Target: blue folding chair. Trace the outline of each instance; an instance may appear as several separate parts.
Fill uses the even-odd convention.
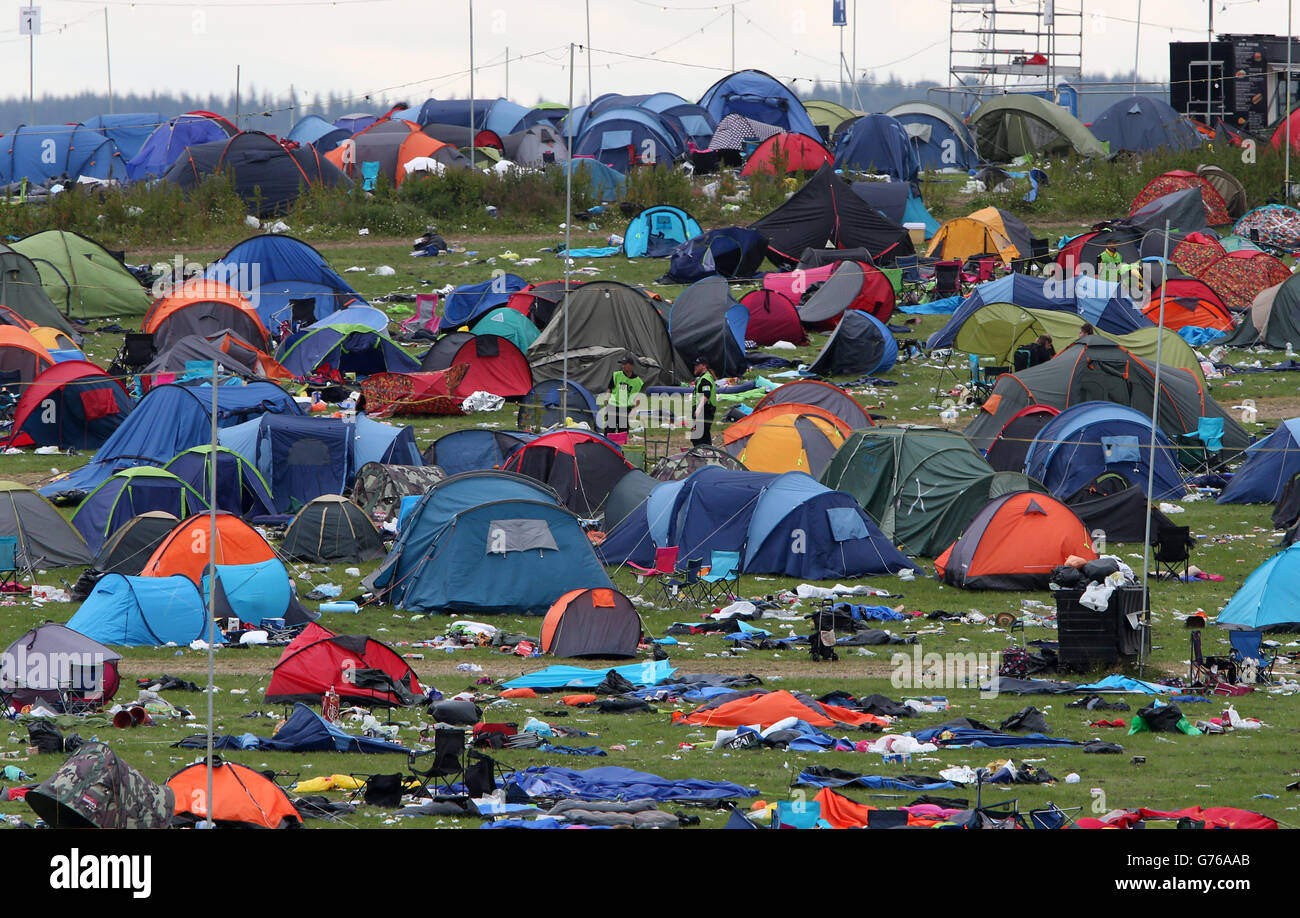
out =
[[[819,801],[779,801],[773,816],[773,828],[782,829],[811,829],[830,826],[821,819],[821,805]]]
[[[1174,441],[1178,447],[1177,458],[1181,465],[1196,474],[1211,474],[1223,465],[1222,453],[1224,430],[1224,419],[1220,417],[1213,418],[1199,417],[1196,431],[1175,436]]]
[[[1230,630],[1229,639],[1232,648],[1230,658],[1237,666],[1239,674],[1247,662],[1253,663],[1257,671],[1256,682],[1272,682],[1272,669],[1276,662],[1276,655],[1266,656],[1262,648],[1263,632],[1254,630]]]
[[[16,559],[17,537],[0,537],[0,592],[8,592],[17,586],[18,573]]]
[[[369,192],[374,190],[379,175],[380,165],[379,161],[365,161],[361,163],[362,185],[363,190]]]
[[[740,594],[740,552],[712,550],[711,554],[709,570],[698,578],[701,588],[702,598],[710,602]]]

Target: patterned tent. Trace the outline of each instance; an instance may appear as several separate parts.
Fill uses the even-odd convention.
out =
[[[1135,213],[1149,203],[1162,196],[1194,187],[1200,190],[1205,208],[1207,223],[1211,226],[1220,226],[1231,222],[1227,204],[1219,192],[1209,180],[1195,173],[1182,170],[1173,170],[1162,174],[1151,180],[1134,199],[1130,212]]]
[[[1271,204],[1251,210],[1239,219],[1232,230],[1235,235],[1267,247],[1292,252],[1300,250],[1300,210],[1285,205]]]

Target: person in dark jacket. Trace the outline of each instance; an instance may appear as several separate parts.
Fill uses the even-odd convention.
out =
[[[695,425],[690,438],[692,446],[705,445],[712,445],[711,426],[716,414],[717,382],[707,363],[707,359],[701,356],[696,359],[694,365],[695,380],[693,409],[695,420]]]

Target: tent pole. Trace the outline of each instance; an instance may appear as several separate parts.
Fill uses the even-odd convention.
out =
[[[1143,566],[1143,604],[1145,616],[1145,631],[1139,644],[1139,678],[1144,675],[1147,642],[1150,634],[1151,612],[1149,599],[1151,514],[1154,481],[1157,423],[1159,408],[1161,365],[1166,299],[1164,285],[1162,282],[1159,312],[1156,361],[1151,422],[1148,479],[1146,493],[1146,511]],[[1162,262],[1162,272],[1167,268],[1170,222],[1166,219],[1164,234]]]
[[[110,115],[114,113],[114,100],[111,76],[111,57],[109,35],[109,25],[108,8],[104,7],[103,11],[104,21],[104,29],[106,60],[107,83],[109,111]]]
[[[1287,65],[1284,115],[1285,119],[1285,157],[1283,199],[1288,204],[1291,200],[1290,171],[1291,147],[1292,138],[1291,134],[1292,90],[1292,22],[1293,0],[1288,0],[1287,53]]]
[[[563,354],[561,401],[561,416],[567,419],[568,352],[569,348],[569,309],[572,259],[570,253],[571,246],[572,202],[572,186],[574,162],[571,157],[567,162],[566,177],[566,206],[564,268]],[[568,132],[568,149],[572,152],[574,121],[573,115],[575,46],[570,42],[569,78],[569,113],[566,119]],[[590,47],[588,47],[588,61],[590,64]]]
[[[209,552],[207,606],[207,659],[208,667],[207,700],[206,773],[207,781],[204,814],[208,828],[214,827],[213,808],[214,689],[215,675],[214,659],[215,619],[214,597],[216,573],[216,507],[218,424],[218,362],[214,358],[212,362],[211,451],[209,458],[209,485],[208,490],[209,512],[209,525],[208,544]]]
[[[586,22],[586,45],[587,61],[588,91],[587,104],[590,105],[594,99],[593,91],[592,72],[591,22],[590,15],[590,0],[585,0]],[[572,111],[572,103],[569,110]]]
[[[1132,89],[1133,95],[1137,94],[1138,71],[1141,27],[1141,14],[1142,0],[1138,0],[1137,4],[1136,31],[1135,37],[1134,60]]]
[[[475,111],[474,56],[473,23],[473,0],[469,0],[469,36],[470,118],[470,159],[471,169],[475,169],[476,139]]]

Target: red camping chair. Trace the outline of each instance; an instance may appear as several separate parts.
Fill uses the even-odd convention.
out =
[[[656,548],[654,567],[646,568],[629,561],[627,565],[636,572],[639,580],[650,579],[658,599],[668,605],[675,605],[679,598],[673,591],[676,580],[676,569],[679,553],[679,547]]]

